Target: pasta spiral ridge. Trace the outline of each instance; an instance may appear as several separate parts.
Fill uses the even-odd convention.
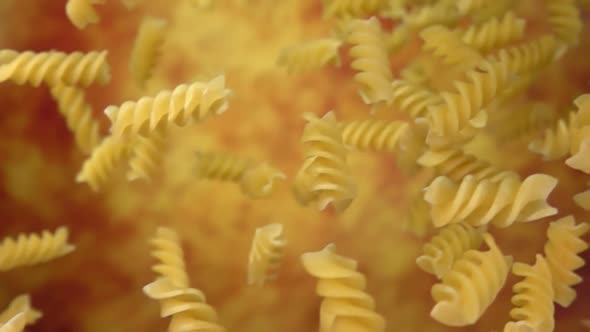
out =
[[[354,19],[350,24],[351,31],[348,37],[348,42],[353,45],[350,49],[350,55],[352,59],[351,68],[358,71],[354,78],[360,86],[360,96],[366,104],[374,104],[383,102],[388,103],[391,101],[391,90],[392,72],[388,55],[383,38],[380,24],[376,17],[365,20]]]
[[[524,34],[525,20],[516,16],[511,10],[500,19],[494,17],[483,24],[471,27],[462,33],[462,41],[467,45],[469,45],[483,52],[487,52],[507,44],[513,41],[521,39]]]
[[[153,97],[144,97],[136,101],[128,101],[119,106],[108,106],[104,112],[111,121],[112,125],[111,130],[114,136],[121,136],[131,133],[146,136],[151,132],[164,129],[173,124],[184,127],[194,120],[201,120],[211,115],[217,115],[226,111],[231,90],[225,88],[225,77],[221,75],[206,83],[196,82],[189,85],[185,84],[180,85],[172,90],[163,90]]]
[[[517,74],[529,74],[542,68],[555,61],[564,51],[553,36],[545,35],[522,44],[513,47],[502,49],[497,54],[490,57],[490,59],[495,59],[494,61],[507,63],[510,72]]]
[[[134,43],[130,58],[129,68],[131,75],[140,87],[144,87],[146,82],[152,77],[153,70],[159,57],[161,48],[164,41],[166,30],[168,24],[166,20],[152,17],[147,17],[143,19],[136,37]]]
[[[107,136],[98,146],[94,148],[91,155],[84,162],[81,169],[75,178],[78,183],[86,182],[93,191],[97,191],[106,185],[117,168],[128,156],[129,149],[128,144],[125,140],[119,139],[112,136]]]
[[[94,120],[91,106],[86,101],[84,91],[76,87],[57,85],[51,88],[51,93],[57,102],[59,112],[64,116],[67,126],[74,134],[77,146],[86,154],[90,154],[100,141],[99,128],[99,123]]]
[[[427,111],[430,106],[441,104],[443,101],[437,94],[433,93],[421,85],[408,82],[408,81],[399,79],[401,80],[395,80],[391,83],[392,97],[391,101],[394,108],[407,113],[414,119],[426,116]]]
[[[283,250],[286,243],[283,232],[283,226],[277,223],[273,223],[256,229],[249,255],[248,266],[248,285],[263,286],[266,281],[275,279],[283,254]]]
[[[558,179],[544,174],[532,174],[522,181],[516,176],[509,176],[497,182],[486,179],[479,181],[472,175],[468,175],[459,183],[453,182],[449,178],[442,176],[436,178],[425,191],[425,200],[432,205],[431,215],[435,226],[440,227],[452,223],[457,223],[463,221],[473,226],[481,226],[489,223],[502,228],[507,227],[516,222],[528,222],[556,214],[557,210],[546,202],[548,196],[556,186]]]
[[[401,16],[404,24],[414,30],[426,28],[429,26],[437,24],[446,25],[453,23],[460,18],[458,11],[454,7],[442,2],[441,2],[430,5],[425,5],[417,7]]]
[[[455,263],[451,271],[445,275],[440,283],[434,285],[431,290],[432,297],[436,303],[430,314],[434,319],[443,324],[456,327],[474,324],[483,314],[496,297],[505,284],[512,261],[512,257],[503,255],[490,234],[486,233],[482,236],[489,250],[485,251],[469,250]]]
[[[576,224],[575,220],[572,216],[568,216],[550,223],[547,233],[548,240],[546,243],[544,250],[553,278],[553,288],[555,295],[554,301],[563,307],[567,307],[571,305],[576,298],[576,292],[573,287],[581,282],[582,278],[577,274],[574,271],[585,265],[585,260],[578,255],[588,249],[588,245],[581,237],[590,230],[590,225],[583,223]]]
[[[0,325],[0,332],[20,332],[24,331],[26,325],[26,321],[25,314],[21,312],[22,313],[18,313],[11,318],[4,324]]]
[[[152,269],[175,286],[181,288],[187,288],[189,285],[189,279],[184,260],[184,254],[178,234],[172,229],[165,227],[158,227],[155,236],[150,240],[150,244],[152,247],[151,256],[158,260],[158,264],[154,265]]]
[[[298,73],[332,64],[340,66],[340,62],[339,50],[342,44],[342,41],[338,39],[320,39],[285,48],[280,54],[277,61],[278,65],[283,66],[287,68],[288,73]]]
[[[68,229],[65,227],[59,227],[53,234],[46,230],[40,234],[19,234],[17,240],[9,237],[4,238],[0,244],[0,271],[6,271],[14,268],[33,265],[50,261],[68,254],[74,250],[75,246],[68,243]]]
[[[93,7],[93,5],[100,4],[104,4],[106,0],[68,0],[65,8],[67,17],[74,26],[79,29],[84,29],[87,25],[91,24],[95,24],[99,22],[100,18],[97,13]]]
[[[158,168],[162,158],[162,152],[166,144],[166,133],[162,132],[154,132],[148,137],[138,136],[130,149],[129,170],[127,173],[127,179],[131,181],[139,179],[150,180],[154,175]]]
[[[0,313],[0,326],[6,323],[13,317],[19,313],[23,313],[27,325],[33,324],[39,319],[43,316],[41,312],[32,307],[30,297],[28,294],[24,294],[18,296],[13,299],[5,310]]]
[[[569,45],[574,45],[578,43],[580,34],[582,32],[583,24],[578,7],[575,0],[545,0],[548,14],[548,20],[555,35],[558,39]]]
[[[357,271],[357,262],[351,259],[340,256],[334,253],[335,246],[331,244],[320,251],[302,254],[301,258],[304,268],[310,275],[318,279],[316,290],[317,294],[324,298],[320,308],[320,331],[350,331],[350,326],[360,326],[364,328],[355,331],[385,331],[385,321],[382,316],[375,312],[374,298],[365,291],[366,281],[364,275]],[[336,329],[336,322],[340,319],[344,319],[348,323]]]
[[[384,151],[393,152],[397,151],[401,137],[407,133],[409,126],[407,123],[400,121],[390,121],[371,119],[366,120],[360,120],[345,122],[340,124],[342,132],[342,138],[345,145],[351,146],[360,151]]]
[[[444,277],[451,269],[454,263],[467,251],[473,249],[479,249],[483,241],[483,229],[478,229],[462,222],[457,224],[451,224],[440,230],[439,233],[423,246],[423,255],[419,256],[416,260],[417,265],[424,271],[434,275],[440,279]]]
[[[460,64],[469,68],[480,62],[482,58],[480,54],[472,47],[463,42],[460,35],[441,25],[436,25],[427,28],[421,31],[420,36],[424,42],[423,49],[430,52],[435,56],[441,58],[443,62],[448,65],[455,66]]]
[[[93,51],[86,53],[78,52],[66,53],[54,51],[41,52],[37,53],[29,51],[25,51],[20,53],[9,62],[0,65],[0,82],[10,80],[20,85],[27,83],[37,88],[43,81],[52,86],[63,84],[64,85],[80,85],[85,87],[95,82],[100,84],[104,84],[110,81],[110,67],[106,61],[107,51]]]
[[[511,310],[510,315],[515,321],[509,322],[504,327],[504,332],[536,331],[539,332],[550,332],[554,331],[554,313],[553,298],[554,294],[552,286],[552,275],[546,260],[542,255],[537,254],[535,263],[533,266],[521,263],[514,263],[512,270],[514,275],[524,277],[524,279],[514,285],[513,289],[515,294],[512,298],[512,303],[517,307]]]
[[[335,17],[345,18],[352,17],[362,17],[378,13],[386,7],[388,0],[324,0],[324,5],[323,14],[324,18]]]

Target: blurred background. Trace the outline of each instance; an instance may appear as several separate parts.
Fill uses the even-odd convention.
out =
[[[46,86],[36,88],[7,82],[0,84],[0,236],[10,236],[68,225],[76,252],[46,264],[0,273],[0,307],[17,295],[30,292],[33,305],[45,314],[29,331],[165,331],[169,321],[159,318],[159,304],[143,295],[141,288],[155,278],[148,241],[160,224],[177,230],[182,239],[192,286],[203,291],[228,331],[254,332],[277,331],[317,331],[320,299],[315,293],[316,280],[304,271],[299,258],[303,253],[322,249],[327,243],[335,243],[337,253],[357,260],[368,281],[367,291],[375,298],[377,310],[387,320],[387,331],[499,331],[509,319],[511,287],[518,279],[511,275],[505,288],[477,325],[461,329],[445,327],[428,316],[433,304],[429,289],[437,280],[417,268],[415,260],[431,233],[403,225],[409,203],[427,182],[427,174],[401,172],[393,155],[351,152],[349,162],[360,190],[352,205],[342,214],[297,205],[289,186],[303,159],[300,138],[304,126],[303,111],[322,115],[333,109],[338,120],[367,119],[370,109],[359,97],[346,46],[341,49],[342,64],[291,76],[276,64],[281,49],[300,42],[334,36],[335,21],[322,19],[322,3],[318,0],[218,0],[209,8],[200,8],[195,1],[143,0],[132,11],[116,0],[94,6],[102,20],[79,31],[65,16],[65,1],[0,0],[0,49],[43,51],[54,49],[66,52],[107,50],[112,77],[110,84],[89,86],[87,96],[103,134],[107,136],[110,124],[103,112],[104,108],[196,80],[207,80],[223,72],[234,94],[227,113],[173,133],[164,154],[162,169],[151,182],[127,182],[123,168],[102,191],[96,193],[74,179],[85,160]],[[487,133],[477,137],[470,149],[482,158],[525,175],[540,172],[559,177],[559,185],[548,201],[559,209],[559,216],[572,214],[584,222],[589,215],[573,203],[571,196],[586,189],[588,177],[565,166],[562,160],[547,162],[527,150],[528,140],[499,141]],[[562,60],[543,71],[527,91],[510,106],[513,113],[533,102],[542,103],[558,116],[573,109],[572,98],[590,90],[590,24],[585,24],[579,45],[569,50]],[[287,175],[270,198],[253,200],[242,194],[236,184],[199,180],[194,173],[195,154],[199,150],[221,151],[274,164]],[[248,253],[255,228],[274,222],[283,223],[288,244],[277,280],[260,288],[246,286]],[[164,18],[170,23],[153,79],[141,90],[129,76],[128,63],[138,25],[145,16]],[[542,251],[548,221],[544,220],[492,231],[505,254],[513,255],[518,262],[533,263],[535,253]],[[578,299],[568,310],[556,306],[557,331],[584,331],[579,321],[590,318],[590,283],[578,285]],[[514,10],[527,20],[527,36],[547,30],[542,0],[522,0]],[[394,75],[418,54],[421,43],[417,38],[391,56]],[[582,9],[583,21],[590,22],[590,11]],[[579,274],[590,277],[590,268],[584,267]],[[391,31],[392,22],[384,22],[384,31]],[[395,114],[384,114],[383,118],[395,119]]]

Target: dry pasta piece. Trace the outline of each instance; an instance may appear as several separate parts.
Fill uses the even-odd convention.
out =
[[[395,109],[408,114],[414,119],[427,116],[426,115],[428,108],[443,103],[442,99],[439,95],[434,93],[427,88],[420,84],[416,84],[405,80],[399,79],[401,80],[395,80],[391,83],[392,99],[392,104]]]
[[[13,317],[19,313],[23,313],[27,325],[33,324],[42,317],[42,313],[31,306],[30,296],[28,294],[24,294],[16,297],[12,300],[8,306],[4,311],[0,313],[0,325],[5,324]]]
[[[423,49],[442,59],[443,63],[452,66],[456,66],[461,65],[461,68],[471,68],[482,61],[482,56],[472,47],[462,41],[460,35],[441,25],[435,25],[422,30],[420,36],[424,42]]]
[[[152,269],[175,286],[182,288],[188,287],[189,283],[189,279],[184,260],[184,254],[178,234],[172,229],[165,227],[158,227],[155,235],[149,242],[152,247],[151,256],[158,260],[158,264],[154,265]]]
[[[444,277],[451,269],[454,264],[466,251],[479,248],[483,242],[483,235],[484,229],[480,228],[475,228],[470,225],[463,223],[449,225],[442,229],[427,243],[423,247],[423,255],[419,256],[416,260],[417,265],[424,271],[434,275],[440,279]]]
[[[588,249],[588,245],[581,237],[590,230],[590,225],[586,223],[582,223],[576,224],[575,219],[571,216],[567,216],[550,223],[547,233],[548,240],[545,246],[544,250],[553,278],[553,289],[555,293],[554,301],[563,307],[567,307],[571,305],[576,298],[576,292],[572,287],[582,282],[582,278],[574,272],[585,265],[584,259],[580,257],[580,253]]]
[[[480,25],[474,25],[465,31],[461,32],[462,37],[462,41],[466,44],[471,46],[482,52],[488,52],[496,48],[501,47],[511,42],[521,39],[524,34],[525,20],[517,17],[514,13],[510,11],[504,15],[501,19],[494,17]]]
[[[8,62],[0,64],[0,83],[9,80],[20,85],[29,84],[37,88],[43,81],[51,86],[62,85],[78,85],[86,87],[95,82],[100,84],[104,84],[110,81],[110,68],[106,60],[107,51],[93,51],[86,53],[78,52],[68,53],[53,51],[42,52],[36,53],[29,51],[21,52]]]
[[[266,162],[256,162],[226,154],[216,153],[209,153],[199,152],[197,155],[197,173],[200,178],[232,182],[239,183],[241,191],[246,195],[252,198],[263,198],[267,197],[273,193],[275,188],[275,182],[286,178],[286,175]]]
[[[84,91],[80,88],[62,85],[56,85],[51,88],[51,93],[57,102],[58,110],[65,118],[68,129],[74,133],[76,143],[79,149],[86,154],[90,154],[100,141],[99,128],[99,123],[93,117],[92,107],[86,101]]]
[[[499,49],[499,53],[488,58],[497,62],[506,63],[510,72],[520,75],[529,74],[536,72],[552,63],[562,55],[564,50],[557,41],[554,36],[548,35],[544,35],[530,41],[508,48]]]
[[[93,191],[98,191],[106,185],[119,165],[128,158],[129,150],[129,145],[126,140],[117,138],[112,136],[109,136],[104,138],[100,144],[94,148],[91,155],[84,162],[81,169],[75,178],[78,183],[86,182]]]
[[[400,121],[390,121],[371,119],[366,120],[357,120],[340,123],[342,134],[343,143],[360,151],[381,151],[394,152],[398,151],[400,141],[403,136],[407,134],[409,127],[408,123]]]
[[[256,229],[249,254],[248,267],[248,285],[263,286],[265,282],[276,278],[276,274],[281,262],[283,254],[283,250],[286,244],[286,240],[284,239],[283,228],[282,224],[274,223]]]
[[[583,28],[583,24],[578,7],[575,0],[545,0],[548,14],[548,20],[553,32],[558,39],[569,45],[576,45],[579,41],[579,37]]]
[[[354,19],[350,24],[351,31],[348,37],[348,41],[352,46],[350,49],[350,55],[352,59],[351,68],[359,72],[355,75],[355,79],[360,86],[360,96],[366,104],[389,103],[392,97],[390,84],[392,80],[392,74],[387,50],[384,42],[380,24],[376,17],[365,20]]]
[[[364,17],[370,15],[379,13],[381,10],[385,9],[388,4],[388,0],[324,0],[323,3],[324,8],[323,13],[324,18],[337,17]]]
[[[0,332],[23,332],[26,325],[26,321],[25,314],[21,312],[22,313],[18,313],[11,318],[4,324],[0,325]]]
[[[68,243],[68,229],[65,227],[59,227],[53,234],[48,231],[44,231],[40,234],[19,234],[16,239],[8,237],[4,238],[0,244],[0,271],[5,271],[24,266],[30,266],[50,261],[70,253],[75,249],[74,245]]]
[[[68,0],[65,8],[67,16],[71,23],[79,29],[84,29],[87,25],[91,24],[95,24],[99,22],[100,18],[93,7],[95,5],[100,4],[104,4],[106,0]]]
[[[157,62],[164,39],[168,22],[163,19],[151,17],[145,17],[140,26],[136,36],[130,58],[129,69],[131,74],[137,85],[143,88],[148,80],[150,79],[153,73],[153,69]]]
[[[138,136],[130,149],[129,170],[127,173],[127,179],[131,181],[140,179],[147,180],[151,179],[159,168],[161,163],[164,149],[166,145],[167,132],[154,132],[147,137]]]
[[[441,282],[433,286],[431,292],[433,298],[436,303],[429,315],[442,324],[455,327],[472,325],[479,319],[494,300],[505,284],[512,261],[512,257],[503,255],[490,234],[486,233],[482,236],[489,250],[485,251],[469,250],[455,263],[451,271],[444,276]]]
[[[473,175],[466,175],[459,184],[443,176],[437,177],[425,191],[425,200],[432,205],[431,215],[435,226],[440,227],[452,223],[465,222],[477,227],[490,223],[498,227],[507,227],[516,222],[528,222],[557,214],[557,209],[547,203],[547,198],[557,184],[557,179],[546,174],[532,174],[522,181],[516,175],[507,177],[495,182],[488,179],[479,180]]]
[[[119,106],[108,106],[104,111],[112,124],[111,132],[115,136],[120,137],[131,133],[146,136],[153,131],[164,130],[171,125],[186,126],[194,120],[202,120],[211,115],[217,115],[226,111],[228,106],[228,99],[231,94],[231,90],[225,88],[225,76],[221,75],[208,82],[196,82],[189,85],[185,84],[180,85],[172,90],[163,90],[153,97],[144,97],[136,101],[128,101]]]
[[[382,316],[375,312],[375,304],[372,296],[365,291],[366,280],[363,274],[357,271],[357,262],[351,259],[334,254],[335,244],[330,244],[322,250],[303,254],[301,258],[305,270],[312,276],[318,279],[316,290],[318,295],[323,298],[320,309],[320,331],[371,331],[376,332],[385,330],[385,321]]]
[[[323,67],[329,65],[333,65],[340,66],[340,61],[339,50],[342,44],[342,41],[338,39],[321,39],[317,40],[306,42],[283,49],[280,54],[277,61],[278,65],[286,67],[289,73],[297,73]]]
[[[514,294],[512,298],[512,303],[517,307],[511,310],[510,315],[515,321],[509,322],[504,327],[504,332],[536,331],[537,332],[553,332],[555,327],[553,298],[554,294],[552,286],[552,275],[548,264],[545,258],[541,255],[537,253],[535,264],[531,266],[523,263],[514,263],[512,270],[514,275],[525,278],[521,281],[513,286]]]
[[[458,0],[457,3],[457,7],[459,11],[462,15],[467,15],[481,9],[487,5],[488,0]]]
[[[18,51],[7,49],[2,49],[4,50],[0,50],[0,65],[7,63],[18,57],[19,53]]]

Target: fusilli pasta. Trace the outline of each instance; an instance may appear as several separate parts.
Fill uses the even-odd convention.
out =
[[[262,286],[267,280],[273,280],[276,276],[276,272],[280,265],[281,259],[283,255],[283,249],[286,244],[284,237],[282,224],[274,223],[256,229],[249,254],[248,267],[248,285]]]
[[[379,151],[396,152],[399,147],[399,142],[403,135],[407,134],[409,127],[407,123],[399,121],[388,121],[382,120],[371,119],[367,120],[360,120],[345,122],[340,124],[342,132],[343,143],[360,151]]]
[[[439,95],[432,92],[430,90],[419,84],[412,83],[405,80],[394,80],[391,84],[392,97],[391,101],[394,108],[395,109],[408,114],[413,118],[425,117],[429,107],[443,103],[442,99]]]
[[[0,332],[23,332],[26,325],[26,321],[25,314],[21,312],[15,315],[8,321],[0,326]]]
[[[579,37],[583,27],[580,15],[580,13],[575,0],[545,0],[548,16],[548,20],[555,35],[558,39],[570,45],[574,45],[578,43]]]
[[[93,5],[104,4],[106,0],[68,0],[65,8],[67,16],[71,23],[79,29],[84,29],[87,25],[91,24],[95,24],[99,22],[100,18],[97,13],[93,7]]]
[[[16,297],[12,300],[8,306],[0,315],[0,325],[7,322],[13,317],[19,313],[23,313],[27,325],[33,324],[42,317],[42,313],[31,306],[30,296],[28,294],[24,294]]]
[[[127,174],[127,179],[132,181],[139,179],[150,180],[154,175],[158,169],[162,158],[162,153],[166,144],[167,132],[154,132],[147,137],[140,136],[136,137],[132,146],[130,149],[129,170]]]
[[[289,73],[296,73],[318,68],[332,64],[340,67],[340,61],[339,50],[343,42],[338,39],[321,39],[300,44],[290,47],[284,49],[280,54],[277,61],[278,65],[286,67]]]
[[[143,19],[136,37],[134,43],[130,58],[129,69],[132,77],[140,87],[144,87],[146,82],[152,75],[153,69],[156,64],[164,39],[166,30],[168,24],[166,20],[152,17],[147,17]]]
[[[152,269],[175,286],[181,288],[187,288],[189,285],[189,278],[187,273],[183,255],[184,255],[180,240],[177,233],[172,229],[165,227],[158,227],[155,236],[149,241],[152,248],[151,256],[158,260],[158,264],[154,265]]]
[[[127,140],[117,138],[112,136],[107,136],[98,146],[94,148],[90,157],[86,159],[76,177],[76,181],[80,183],[86,182],[93,191],[98,191],[107,184],[117,167],[128,157],[129,149]]]
[[[508,12],[500,19],[494,17],[480,25],[475,25],[466,30],[461,33],[463,42],[483,52],[488,52],[496,48],[501,47],[511,42],[521,39],[524,34],[525,20],[517,17],[513,12]]]
[[[376,14],[386,7],[388,0],[323,0],[324,7],[323,14],[324,18],[335,17],[364,17],[372,14]]]
[[[451,31],[447,28],[441,25],[435,25],[422,30],[420,35],[424,42],[423,49],[442,59],[443,63],[452,66],[460,65],[466,68],[470,68],[481,62],[482,56],[472,47],[463,42],[460,35]]]

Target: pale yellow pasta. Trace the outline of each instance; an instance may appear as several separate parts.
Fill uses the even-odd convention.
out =
[[[26,325],[26,321],[25,314],[21,312],[15,315],[9,320],[5,323],[1,325],[0,326],[0,332],[23,332]]]
[[[137,33],[131,53],[129,65],[130,74],[135,81],[137,85],[143,88],[152,75],[155,66],[161,51],[161,48],[164,41],[166,31],[168,24],[166,20],[152,17],[145,17],[142,22]]]
[[[343,143],[359,151],[379,151],[394,152],[398,151],[400,141],[404,135],[406,135],[409,129],[408,123],[400,121],[391,121],[371,119],[365,120],[357,120],[340,123],[342,134]]]
[[[187,288],[189,284],[189,278],[186,269],[181,241],[177,233],[172,229],[165,227],[158,227],[154,236],[149,242],[152,247],[151,255],[159,262],[151,268],[153,271],[158,273],[162,277],[166,279],[174,285],[180,288]]]
[[[79,29],[84,29],[87,25],[91,24],[95,24],[99,22],[100,18],[95,10],[92,6],[99,4],[104,4],[106,0],[67,0],[65,11],[66,9],[66,14],[71,23]]]
[[[441,58],[443,63],[452,66],[456,66],[461,65],[461,68],[469,69],[482,61],[482,56],[472,47],[462,41],[460,35],[441,25],[435,25],[422,30],[420,37],[424,40],[423,50],[430,52],[437,57]]]
[[[154,131],[163,130],[172,125],[184,127],[196,120],[202,120],[211,115],[217,115],[226,111],[228,106],[228,99],[231,94],[231,90],[225,88],[225,76],[221,75],[208,82],[196,82],[189,85],[185,84],[180,85],[172,90],[163,90],[153,97],[144,97],[136,101],[128,101],[118,106],[108,106],[104,112],[112,123],[111,133],[115,136],[120,137],[131,133],[145,136]]]
[[[391,98],[393,109],[409,114],[413,119],[427,116],[428,108],[443,103],[443,99],[437,94],[431,91],[422,85],[399,79],[401,80],[395,80],[391,83],[392,99]]]
[[[81,88],[62,85],[56,85],[51,88],[51,93],[57,103],[58,112],[65,118],[68,129],[74,133],[76,144],[81,151],[86,154],[90,154],[100,141],[99,128],[99,123],[94,118],[92,108],[86,101],[84,92]]]
[[[583,24],[579,10],[575,0],[545,0],[549,22],[553,32],[559,40],[569,45],[575,45],[578,43],[580,34],[582,32]]]
[[[110,181],[118,166],[122,164],[128,157],[129,151],[129,145],[127,140],[110,136],[104,138],[100,144],[94,148],[91,155],[84,162],[81,169],[76,177],[76,182],[83,183],[87,183],[93,191],[99,191]]]
[[[457,0],[457,7],[460,13],[464,15],[466,15],[474,12],[486,6],[489,0]]]
[[[514,74],[522,75],[536,72],[557,60],[565,52],[553,35],[544,35],[534,39],[512,47],[500,49],[497,54],[488,58],[498,62],[504,62],[508,65],[508,69]]]
[[[403,23],[414,30],[426,28],[429,26],[438,24],[445,25],[449,25],[456,22],[460,18],[459,13],[456,8],[443,1],[440,1],[436,3],[418,6],[402,16]]]
[[[320,331],[336,331],[340,332],[351,331],[370,331],[374,332],[385,331],[385,321],[382,316],[375,311],[375,304],[372,296],[365,291],[366,280],[363,274],[357,271],[357,262],[351,259],[340,256],[334,253],[335,246],[331,244],[319,251],[306,253],[301,256],[302,263],[307,273],[318,279],[316,290],[318,295],[323,298],[320,309]]]
[[[306,42],[283,49],[280,54],[277,61],[278,65],[286,68],[289,73],[299,73],[323,67],[329,65],[333,65],[340,66],[340,61],[339,50],[342,44],[342,41],[338,39],[321,39],[317,40]]]
[[[552,286],[552,275],[546,260],[542,255],[537,254],[535,264],[531,266],[523,263],[514,263],[512,270],[514,275],[525,278],[514,285],[513,290],[515,294],[512,298],[512,302],[516,307],[510,311],[510,315],[514,321],[508,322],[505,326],[503,332],[510,332],[532,331],[537,332],[553,332],[555,324],[553,298],[554,294]]]
[[[470,250],[464,253],[460,259],[454,264],[452,270],[443,277],[441,282],[433,286],[431,292],[433,298],[436,303],[430,313],[431,317],[443,324],[450,326],[467,326],[476,323],[496,297],[505,284],[512,261],[512,257],[503,255],[491,235],[486,233],[483,237],[489,251],[482,251]]]
[[[458,223],[449,225],[442,229],[428,242],[423,247],[423,254],[416,259],[417,265],[424,271],[434,275],[440,279],[444,277],[451,269],[454,264],[466,251],[479,248],[483,242],[483,233],[484,229],[479,229],[464,223]]]
[[[487,21],[479,25],[474,25],[461,33],[461,38],[464,43],[473,47],[483,52],[488,52],[496,48],[501,47],[522,38],[524,34],[525,20],[516,16],[513,12],[508,12],[500,19],[494,17]]]
[[[572,216],[567,216],[550,223],[547,233],[548,240],[545,246],[544,250],[553,278],[554,301],[563,307],[569,307],[576,298],[576,292],[572,287],[582,282],[582,277],[575,273],[574,271],[584,266],[586,261],[579,255],[588,248],[588,243],[580,238],[590,230],[590,225],[584,222],[577,224],[575,220]]]
[[[71,253],[76,247],[68,242],[68,229],[65,227],[60,227],[53,233],[44,230],[41,234],[19,234],[16,239],[9,237],[4,238],[0,244],[0,271],[5,271],[20,267],[29,266],[47,262]]]
[[[387,0],[323,0],[323,14],[324,18],[335,17],[362,17],[378,13],[386,7],[388,2]]]
[[[93,51],[86,53],[79,52],[67,53],[56,51],[37,52],[25,51],[20,53],[9,61],[0,64],[0,83],[9,80],[20,85],[29,84],[37,88],[43,81],[51,86],[62,85],[73,85],[88,86],[93,83],[105,84],[110,81],[110,68],[106,60],[107,51]]]
[[[30,296],[28,294],[24,294],[16,297],[12,300],[6,309],[0,313],[0,325],[7,323],[10,319],[19,313],[23,313],[27,325],[33,324],[42,317],[42,313],[31,306]]]
[[[263,286],[266,281],[274,280],[280,265],[283,254],[283,250],[286,244],[286,240],[284,239],[283,228],[281,224],[276,223],[263,226],[256,229],[249,254],[248,265],[248,285]]]
[[[163,153],[166,145],[167,132],[154,132],[147,137],[138,136],[134,141],[130,148],[129,169],[127,173],[127,179],[131,181],[141,179],[150,181],[161,165]]]
[[[557,179],[546,174],[532,174],[522,181],[516,175],[503,178],[499,181],[492,181],[488,179],[479,180],[473,175],[466,175],[459,184],[443,176],[438,177],[426,188],[424,199],[432,205],[431,214],[434,226],[439,227],[452,223],[465,222],[477,227],[490,223],[498,227],[507,227],[516,222],[528,222],[557,214],[557,209],[547,203],[547,198],[557,184]]]

